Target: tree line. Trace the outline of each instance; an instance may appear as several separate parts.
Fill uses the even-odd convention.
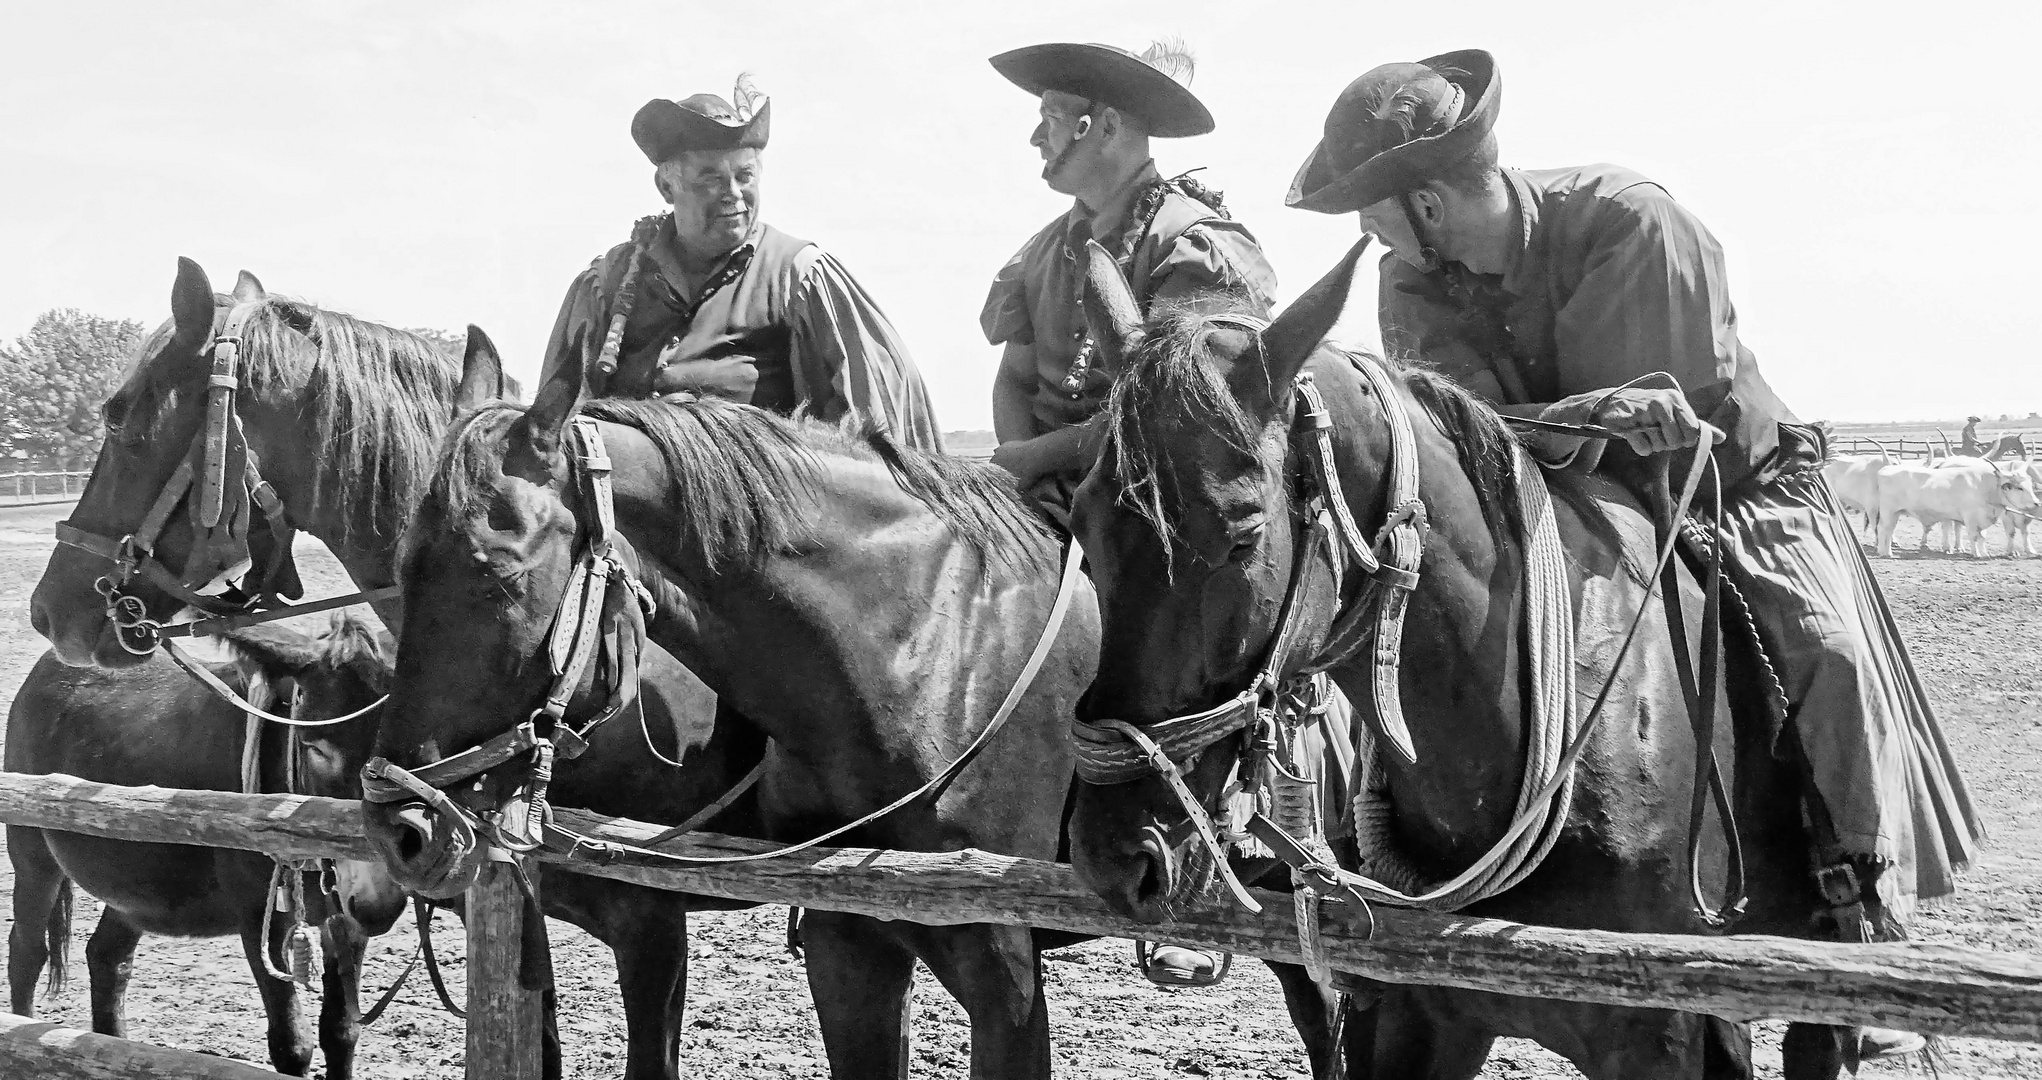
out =
[[[90,468],[104,433],[99,407],[118,388],[125,370],[141,346],[148,330],[137,320],[104,318],[70,307],[43,312],[26,332],[11,343],[0,343],[0,460],[0,472]],[[462,353],[464,335],[431,329],[414,329],[458,362]]]

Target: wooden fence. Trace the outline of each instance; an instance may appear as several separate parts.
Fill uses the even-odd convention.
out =
[[[81,493],[90,475],[90,471],[50,471],[46,472],[21,472],[0,474],[0,503],[14,503],[44,500],[60,500],[74,497]]]
[[[1323,927],[1332,966],[1371,978],[1576,1001],[1700,1011],[1737,1019],[1773,1018],[1835,1024],[1871,1023],[1938,1034],[2042,1042],[2042,957],[1922,943],[1843,945],[1758,936],[1710,937],[1566,930],[1376,907],[1371,922],[1331,905]],[[1299,957],[1290,903],[1269,893],[1259,916],[1230,906],[1193,911],[1171,924],[1140,925],[1111,912],[1064,866],[970,850],[945,853],[812,849],[787,858],[746,865],[680,869],[590,865],[548,855],[541,861],[659,888],[936,924],[983,922],[1021,924],[1105,936],[1157,938],[1295,963]],[[357,803],[329,799],[104,785],[67,777],[0,773],[0,822],[126,839],[254,850],[288,858],[375,858],[362,832]],[[536,1076],[537,1004],[516,987],[518,895],[506,872],[492,871],[468,894],[469,1077]],[[661,827],[558,808],[561,823],[600,838],[643,842]],[[698,833],[666,846],[677,854],[724,855],[764,850],[760,842]],[[0,1039],[0,1076],[19,1075],[8,1045]],[[127,1075],[77,1071],[50,1076]]]

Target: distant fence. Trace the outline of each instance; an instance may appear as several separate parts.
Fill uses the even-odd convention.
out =
[[[90,474],[89,470],[49,471],[0,473],[0,504],[62,499],[76,496],[81,493]]]
[[[1836,435],[1829,441],[1834,453],[1849,455],[1869,455],[1884,452],[1896,458],[1924,458],[1949,452],[1961,452],[1961,442],[1954,437],[1949,440],[1898,436]],[[2033,447],[2037,439],[2036,432],[1993,432],[1990,436],[1980,435],[1981,442],[1990,447],[2004,435],[2018,434]]]

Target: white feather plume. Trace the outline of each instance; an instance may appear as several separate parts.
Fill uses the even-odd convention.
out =
[[[1192,81],[1195,74],[1196,64],[1195,56],[1181,36],[1154,41],[1139,57],[1143,62],[1160,71],[1179,83],[1188,86]]]

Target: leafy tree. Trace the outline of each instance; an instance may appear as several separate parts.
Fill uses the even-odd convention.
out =
[[[98,408],[117,385],[126,364],[146,333],[140,321],[101,318],[69,307],[44,312],[24,335],[10,346],[0,346],[0,452],[49,459],[90,459],[104,434]]]

